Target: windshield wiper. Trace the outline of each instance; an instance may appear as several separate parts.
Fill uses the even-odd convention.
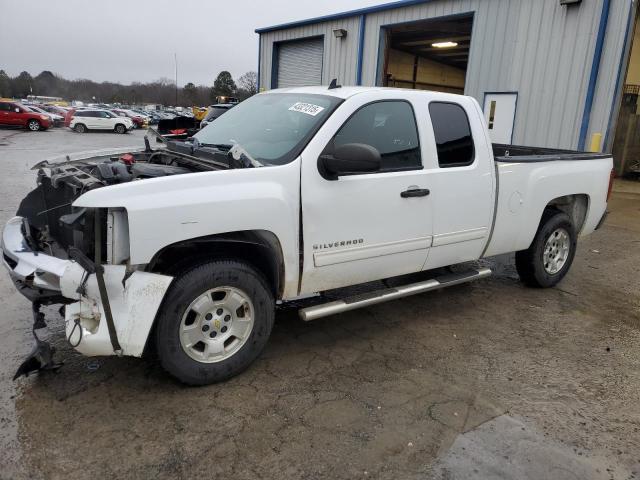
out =
[[[219,149],[229,151],[233,146],[233,144],[223,144],[203,143],[199,143],[200,148],[201,147],[206,147]]]
[[[230,158],[234,168],[262,167],[264,164],[252,157],[241,145],[236,143],[230,149],[227,154]]]

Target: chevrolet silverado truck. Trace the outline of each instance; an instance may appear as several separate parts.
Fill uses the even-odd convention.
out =
[[[479,104],[471,97],[427,91],[337,86],[284,89],[258,94],[237,106],[185,142],[170,142],[152,149],[147,137],[139,150],[69,155],[60,162],[43,161],[37,164],[37,188],[28,194],[2,232],[3,261],[18,290],[33,303],[34,332],[45,325],[42,305],[62,304],[67,341],[84,355],[142,355],[152,342],[163,368],[186,384],[199,385],[225,380],[247,368],[262,351],[273,327],[276,305],[298,305],[302,320],[310,320],[486,277],[492,272],[474,260],[514,251],[517,270],[523,282],[532,287],[554,287],[567,273],[575,256],[578,238],[597,230],[605,216],[611,184],[611,155],[492,144]],[[50,346],[36,337],[37,346],[16,374],[57,367]],[[421,280],[340,297],[332,295],[343,287],[395,283],[415,272],[424,272]]]

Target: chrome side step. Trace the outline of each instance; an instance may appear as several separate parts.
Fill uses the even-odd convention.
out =
[[[490,276],[492,272],[488,267],[461,273],[448,274],[424,281],[393,288],[375,291],[323,304],[300,309],[299,314],[302,321],[310,321],[327,316],[352,310],[425,292],[439,289],[476,280]]]

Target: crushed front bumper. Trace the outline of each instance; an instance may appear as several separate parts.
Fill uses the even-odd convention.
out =
[[[90,274],[73,260],[61,259],[32,249],[22,232],[23,217],[14,217],[5,226],[1,242],[3,262],[18,290],[34,304],[46,304],[65,303],[65,324],[66,338],[75,349],[88,356],[114,354],[95,273]],[[140,271],[127,272],[125,265],[104,265],[104,280],[118,338],[124,355],[141,356],[158,309],[173,277]]]

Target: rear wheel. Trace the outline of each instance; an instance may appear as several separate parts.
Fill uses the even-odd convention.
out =
[[[80,123],[75,125],[74,130],[78,133],[83,133],[87,132],[87,127],[83,124]]]
[[[126,133],[127,129],[126,128],[123,124],[117,124],[114,129],[116,133],[121,134],[122,134]]]
[[[31,131],[37,131],[41,130],[41,125],[39,121],[34,119],[28,121],[27,128]]]
[[[572,220],[566,213],[555,210],[545,210],[541,222],[535,237],[529,249],[516,253],[516,268],[522,281],[529,286],[541,288],[552,287],[562,280],[570,268],[575,255],[577,244],[577,237]]]
[[[227,260],[208,262],[185,272],[175,279],[163,303],[158,319],[156,334],[156,347],[162,366],[172,375],[183,382],[192,385],[204,385],[228,379],[246,369],[263,349],[272,329],[274,318],[274,298],[262,275],[244,262]]]

